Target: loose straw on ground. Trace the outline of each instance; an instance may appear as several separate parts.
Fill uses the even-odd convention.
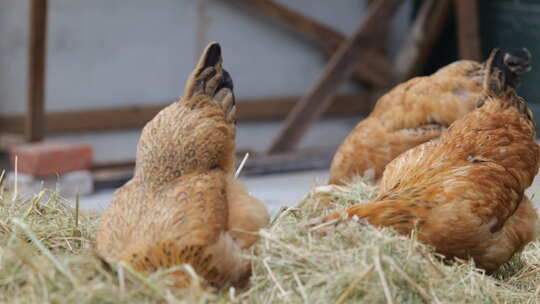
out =
[[[402,269],[394,262],[394,260],[386,256],[383,256],[382,259],[386,262],[390,264],[403,278],[408,283],[415,289],[417,290],[419,294],[423,297],[426,302],[431,303],[434,299],[429,295],[425,289],[418,284]]]
[[[207,289],[191,267],[180,265],[149,274],[132,271],[128,268],[104,263],[94,252],[95,236],[99,215],[77,210],[77,203],[68,202],[53,191],[45,189],[25,199],[18,197],[16,202],[12,201],[13,193],[0,187],[0,303],[53,301],[60,304],[82,301],[112,303],[170,303],[204,301],[209,304],[238,302],[259,304],[272,302],[303,303],[395,302],[415,304],[420,301],[436,303],[536,303],[540,290],[540,272],[535,264],[540,260],[540,243],[536,241],[526,246],[521,256],[522,262],[513,261],[492,276],[480,273],[471,262],[463,264],[441,260],[431,249],[414,238],[399,235],[391,229],[381,229],[348,221],[326,230],[324,234],[311,232],[307,224],[310,220],[335,212],[341,212],[353,202],[363,203],[375,196],[376,188],[360,182],[331,193],[334,203],[330,206],[321,206],[315,194],[309,194],[302,203],[277,215],[271,226],[260,232],[260,241],[243,254],[252,264],[252,276],[246,289],[234,291]],[[192,284],[186,289],[175,288],[169,277],[180,271],[191,277]],[[49,195],[45,203],[38,203],[40,195]],[[73,235],[74,226],[80,234],[79,238]],[[25,224],[26,230],[21,228],[20,222]]]
[[[380,279],[386,299],[388,304],[393,304],[393,299],[386,279],[381,265],[381,259],[380,257],[381,255],[379,250],[378,249],[375,255],[375,269],[376,269]]]

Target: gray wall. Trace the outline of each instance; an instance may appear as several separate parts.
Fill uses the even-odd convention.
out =
[[[315,42],[307,41],[284,26],[233,1],[226,0],[49,0],[50,6],[48,36],[46,111],[76,110],[127,105],[143,105],[158,104],[175,99],[181,95],[185,80],[192,68],[201,47],[208,41],[219,41],[223,47],[224,65],[234,77],[237,98],[302,95],[312,84],[325,65]],[[28,0],[0,0],[0,114],[25,112],[25,104]],[[357,0],[280,0],[284,4],[319,20],[346,34],[351,33],[365,9],[365,1]],[[401,10],[393,25],[391,44],[394,51],[404,34],[411,5],[407,3]],[[254,132],[250,124],[250,129],[239,133],[239,146],[250,143],[249,134],[255,133],[264,138],[272,137],[278,126],[261,128],[261,132]],[[99,146],[99,135],[75,136],[59,137],[94,142]],[[118,145],[132,152],[134,139]],[[98,152],[98,158],[108,159],[106,151]],[[346,133],[336,135],[339,141]],[[102,135],[109,138],[115,134]],[[118,134],[119,141],[124,137]]]

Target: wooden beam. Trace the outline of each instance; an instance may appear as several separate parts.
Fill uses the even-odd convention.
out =
[[[238,121],[242,122],[268,120],[273,120],[277,121],[284,120],[297,104],[301,98],[299,97],[292,97],[288,98],[268,99],[245,100],[238,103],[237,110]],[[354,93],[356,94],[340,95],[336,96],[333,100],[333,104],[324,112],[327,117],[347,117],[369,113],[377,98],[376,95],[369,93]]]
[[[449,13],[451,0],[424,0],[410,29],[408,36],[395,61],[396,70],[396,74],[395,78],[400,82],[404,81],[418,74],[423,66],[436,40],[441,33],[446,23],[447,17]]]
[[[90,170],[94,172],[100,172],[104,171],[113,170],[116,172],[123,171],[133,170],[135,165],[135,159],[130,159],[128,160],[119,161],[105,162],[99,162],[91,164]],[[235,154],[237,159],[240,159],[244,157],[246,153],[250,153],[251,156],[258,155],[255,151],[251,150],[237,150]]]
[[[25,129],[25,134],[28,141],[38,141],[44,139],[45,123],[45,106],[44,102],[45,94],[45,79],[46,57],[46,43],[47,21],[47,0],[31,0],[30,4],[28,62],[28,78],[27,101],[27,111]]]
[[[148,106],[132,106],[78,111],[54,112],[46,114],[46,132],[51,133],[64,133],[105,131],[141,128],[159,112],[166,104]],[[240,122],[272,120],[283,120],[301,97],[289,97],[287,98],[274,98],[243,100],[237,101],[237,117]],[[356,93],[354,94],[336,96],[333,105],[325,112],[329,117],[344,117],[369,113],[373,104],[378,96],[366,93]],[[0,129],[4,133],[24,133],[24,117],[20,115],[12,115],[10,116],[0,116]]]
[[[250,152],[250,157],[242,169],[241,176],[250,176],[263,175],[295,171],[325,169],[329,168],[333,155],[338,147],[324,147],[320,148],[314,148],[291,152],[269,155],[262,153]],[[122,161],[124,162],[94,164],[91,169],[96,189],[113,188],[119,187],[133,177],[135,162],[134,160]],[[236,154],[238,159],[244,156],[244,152],[238,151]]]
[[[482,60],[478,15],[478,0],[455,0],[456,19],[457,31],[458,35],[459,57],[462,59],[466,59],[480,61]]]
[[[380,43],[374,43],[374,48],[370,50],[357,62],[352,74],[353,79],[364,82],[376,88],[374,89],[388,88],[392,86],[396,83],[394,68],[393,63],[385,56],[379,52]]]
[[[241,173],[242,176],[262,175],[298,171],[328,169],[330,166],[337,147],[329,147],[325,148],[316,148],[273,154],[260,154],[247,161]]]
[[[383,27],[381,31],[381,36],[374,47],[374,49],[377,53],[382,54],[387,54],[388,49],[388,40],[390,33],[390,20],[387,21],[389,22],[385,22],[381,23],[381,27]],[[375,3],[380,0],[367,0],[367,5],[370,6],[375,4]],[[391,64],[390,60],[386,60],[390,63]],[[392,69],[387,70],[392,72]]]
[[[325,69],[313,88],[305,95],[302,98],[287,117],[283,127],[271,145],[269,153],[287,152],[292,150],[299,142],[302,137],[307,131],[310,125],[314,123],[326,110],[330,106],[332,98],[336,93],[338,89],[351,75],[358,60],[367,54],[370,48],[370,43],[375,40],[380,33],[379,21],[390,19],[402,2],[399,0],[382,0],[374,5],[365,18],[364,17],[351,37],[343,43],[327,65]]]
[[[306,16],[287,7],[270,0],[241,0],[245,3],[257,9],[264,14],[281,21],[289,26],[309,39],[317,42],[324,47],[323,54],[326,60],[330,59],[336,51],[342,42],[346,40],[345,36],[332,28],[316,21],[312,18]],[[359,62],[353,72],[353,76],[355,80],[379,87],[389,87],[392,83],[392,66],[391,62],[387,57],[376,50],[372,49],[366,59]],[[379,20],[379,25],[381,28],[381,34],[388,26],[390,20]],[[382,34],[378,39],[380,40],[385,39],[386,35]],[[377,45],[380,45],[379,41],[375,40]]]
[[[110,168],[104,166],[98,169],[92,170],[92,177],[94,185],[95,190],[107,189],[111,189],[118,188],[122,186],[133,177],[134,171],[134,161],[130,161],[128,165],[120,164],[112,164]]]

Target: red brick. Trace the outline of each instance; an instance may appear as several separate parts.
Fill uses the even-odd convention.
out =
[[[92,150],[91,146],[84,144],[73,144],[54,142],[45,142],[25,144],[16,146],[10,149],[10,157],[12,168],[15,169],[15,156],[18,156],[18,172],[35,176],[46,176],[65,173],[73,171],[87,169],[90,167],[92,159]]]

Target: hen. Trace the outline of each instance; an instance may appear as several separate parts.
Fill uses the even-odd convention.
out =
[[[232,81],[228,72],[222,68],[221,48],[219,44],[213,43],[206,48],[188,81],[182,98],[161,111],[144,128],[137,147],[136,167],[133,179],[115,192],[112,202],[101,218],[97,236],[97,251],[107,262],[124,261],[139,271],[151,271],[185,263],[191,265],[196,272],[210,284],[217,287],[229,284],[240,286],[246,283],[251,273],[250,262],[240,255],[257,240],[254,233],[270,221],[265,205],[251,196],[236,182],[233,174],[235,163],[235,107]],[[175,274],[175,286],[185,286],[189,283],[188,275],[181,270]]]
[[[386,165],[400,154],[422,143],[437,137],[454,121],[472,110],[482,93],[482,81],[486,70],[485,65],[474,61],[461,60],[442,68],[430,76],[414,78],[397,86],[379,99],[371,114],[354,128],[338,149],[331,164],[329,184],[343,184],[348,182],[355,176],[361,176],[376,183],[380,178]],[[513,87],[517,86],[520,75],[530,69],[530,54],[527,49],[516,49],[506,53],[499,53],[495,59],[496,63],[503,68],[507,78],[506,82]]]
[[[490,272],[495,270],[536,237],[538,216],[523,191],[530,186],[538,170],[540,158],[540,148],[535,139],[535,128],[531,113],[523,99],[516,95],[513,89],[506,85],[509,79],[496,66],[490,73],[492,58],[500,52],[496,49],[487,63],[485,89],[476,109],[455,122],[439,138],[416,147],[402,154],[388,165],[383,175],[378,196],[372,202],[356,205],[346,210],[348,218],[356,217],[376,226],[388,226],[403,234],[409,234],[413,229],[417,229],[419,241],[432,245],[440,253],[450,258],[473,258],[478,267]],[[325,222],[340,218],[341,214],[331,214],[321,220]]]

